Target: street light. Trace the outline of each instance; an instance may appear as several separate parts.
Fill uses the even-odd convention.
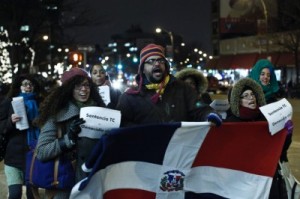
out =
[[[166,32],[169,36],[170,40],[170,45],[171,51],[170,49],[171,54],[170,59],[171,57],[171,61],[173,61],[174,51],[174,40],[173,33],[170,31],[164,30],[166,29],[156,28],[156,33]]]
[[[264,34],[268,33],[268,14],[267,5],[265,4],[265,0],[260,0],[261,5],[263,10],[263,14],[264,18],[263,19],[259,19],[257,20],[258,24],[257,23],[258,27],[258,33],[260,34]]]
[[[261,0],[261,2],[263,9],[265,19],[266,23],[266,27],[269,28],[267,27],[268,25],[268,14],[266,5],[264,1],[265,0]]]
[[[48,41],[49,37],[48,35],[43,35],[43,37],[42,37],[44,41]]]

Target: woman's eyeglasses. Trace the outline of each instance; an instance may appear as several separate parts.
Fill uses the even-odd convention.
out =
[[[86,89],[90,89],[90,84],[89,83],[85,83],[83,84],[79,84],[75,85],[75,90],[80,90],[84,88]]]
[[[255,94],[251,93],[246,93],[242,95],[239,97],[242,99],[249,99],[256,98]]]

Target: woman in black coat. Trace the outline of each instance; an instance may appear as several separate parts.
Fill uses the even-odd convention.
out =
[[[9,104],[14,97],[23,97],[27,117],[29,125],[29,128],[21,130],[16,127],[16,123],[23,119],[20,115],[16,114],[11,105],[9,108],[6,125],[8,139],[8,143],[4,160],[4,169],[7,181],[9,194],[9,199],[14,198],[21,199],[22,195],[22,187],[25,182],[26,158],[26,154],[29,150],[30,145],[34,143],[38,138],[40,130],[33,123],[34,119],[38,116],[38,109],[40,101],[38,94],[39,94],[40,88],[38,82],[30,75],[22,75],[15,78],[11,86],[8,96]],[[28,185],[27,187],[26,194],[28,199],[33,198],[31,190]]]

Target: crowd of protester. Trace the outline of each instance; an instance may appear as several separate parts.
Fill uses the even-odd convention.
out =
[[[121,127],[182,121],[209,121],[218,126],[222,125],[223,119],[214,109],[209,106],[213,99],[207,91],[208,85],[207,80],[201,71],[194,69],[184,69],[173,76],[170,72],[170,66],[165,56],[164,47],[154,44],[149,44],[140,51],[140,62],[136,78],[137,86],[129,88],[122,92],[112,87],[109,76],[101,64],[92,66],[89,72],[75,67],[63,73],[60,81],[53,80],[45,82],[41,82],[37,75],[22,74],[15,77],[11,85],[0,83],[0,91],[1,133],[6,133],[9,139],[4,160],[4,167],[8,188],[8,199],[20,199],[22,195],[22,186],[26,184],[24,178],[25,174],[26,152],[37,143],[37,156],[40,160],[45,161],[67,153],[70,157],[75,155],[77,161],[76,172],[76,182],[86,177],[86,173],[82,171],[81,166],[85,161],[98,140],[89,138],[79,138],[80,127],[85,121],[79,117],[80,108],[94,106],[118,110],[121,112]],[[253,67],[249,76],[238,81],[228,92],[228,99],[230,106],[225,122],[241,122],[262,121],[266,120],[258,108],[278,100],[279,85],[274,72],[274,67],[269,60],[259,60]],[[15,125],[23,118],[14,112],[11,102],[16,97],[23,97],[29,124],[29,128],[20,131]],[[287,151],[292,141],[292,132],[287,137],[280,161],[287,161]],[[53,197],[57,199],[69,198],[70,190],[54,192]],[[283,194],[279,196],[278,190],[279,184],[271,187],[270,198],[285,198]],[[105,101],[99,90],[101,86],[107,86],[109,91],[109,103]],[[27,199],[36,198],[33,193],[36,188],[27,184]],[[62,137],[57,137],[58,128],[62,130]],[[293,128],[292,122],[288,127],[291,132]],[[274,179],[279,177],[276,172]]]

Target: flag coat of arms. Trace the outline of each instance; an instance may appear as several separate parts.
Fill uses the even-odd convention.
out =
[[[83,165],[83,169],[90,172],[89,176],[75,185],[69,198],[76,199],[191,199],[205,198],[256,199],[268,198],[273,176],[274,175],[286,134],[284,129],[272,136],[269,132],[267,122],[224,123],[221,127],[211,127],[209,122],[183,122],[177,123],[142,126],[116,129],[103,136],[95,147],[87,162]]]

